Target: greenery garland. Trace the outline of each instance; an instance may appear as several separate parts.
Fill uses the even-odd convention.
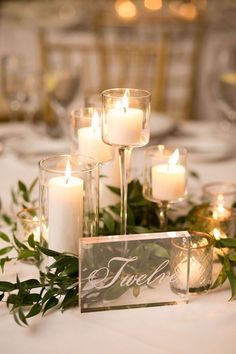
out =
[[[0,281],[0,302],[5,302],[16,322],[20,325],[28,325],[28,319],[41,313],[43,315],[50,309],[59,309],[63,311],[78,305],[78,257],[74,255],[65,253],[60,253],[42,246],[34,238],[33,234],[29,236],[27,241],[23,242],[17,238],[17,225],[15,217],[5,213],[1,207],[0,214],[1,226],[4,231],[7,227],[9,232],[0,232],[0,239],[6,243],[4,247],[0,249],[0,266],[2,273],[7,263],[14,261],[30,261],[33,265],[38,267],[38,278],[21,281],[17,275],[16,282]],[[138,180],[134,180],[129,184],[128,193],[128,233],[147,233],[160,231],[157,205],[143,198],[142,191],[142,185]],[[227,238],[216,241],[215,247],[221,249],[226,247],[230,249],[229,253],[219,255],[219,260],[222,266],[218,276],[211,289],[221,286],[228,278],[231,288],[231,300],[236,299],[236,278],[233,269],[236,264],[236,239]],[[37,206],[37,200],[32,199],[33,192],[37,183],[37,179],[28,187],[20,180],[16,189],[11,191],[13,209],[30,208]],[[100,229],[100,234],[105,235],[119,234],[119,223],[113,214],[119,214],[120,206],[116,205],[103,209],[100,217],[104,224]],[[198,206],[195,205],[184,215],[174,218],[168,220],[168,230],[176,230],[196,229],[197,225],[194,219],[194,211]],[[54,259],[50,266],[44,272],[39,269],[40,260],[46,256]],[[108,298],[114,298],[120,296],[114,287],[108,295],[107,293]],[[109,187],[114,193],[119,194],[119,188]],[[156,256],[162,256],[162,250],[156,250]],[[138,295],[139,289],[133,288],[134,294]],[[11,256],[14,250],[15,255]]]

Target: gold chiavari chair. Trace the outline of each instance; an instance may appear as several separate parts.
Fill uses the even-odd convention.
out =
[[[178,119],[182,119],[191,118],[193,105],[194,91],[199,50],[200,38],[198,30],[186,37],[183,33],[173,35],[174,31],[165,31],[160,32],[159,38],[155,43],[117,42],[111,42],[97,40],[90,43],[70,42],[63,40],[49,41],[45,35],[41,33],[40,38],[41,60],[43,72],[49,68],[52,56],[60,56],[64,63],[70,63],[70,57],[74,57],[74,60],[80,63],[81,79],[82,77],[81,90],[85,98],[89,96],[100,92],[105,89],[113,87],[134,87],[146,89],[152,91],[152,109],[158,111],[167,112]]]

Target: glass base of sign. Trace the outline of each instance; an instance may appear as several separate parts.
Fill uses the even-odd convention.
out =
[[[189,293],[194,295],[194,294],[198,295],[196,294],[206,293],[209,289],[211,285],[212,284],[207,284],[207,285],[199,287],[189,288]],[[176,294],[180,294],[185,295],[185,290],[184,290],[171,286],[172,291],[176,293]]]
[[[173,250],[175,243],[172,241],[178,238],[184,238],[187,244],[190,236],[187,232],[170,232],[166,233],[147,234],[136,235],[82,238],[80,242],[80,308],[81,312],[105,311],[110,310],[157,306],[175,305],[181,303],[188,303],[188,277],[189,271],[188,267],[184,267],[181,276],[181,283],[183,291],[178,293],[172,289],[178,282],[176,270],[172,265],[176,263],[171,260],[174,254]]]

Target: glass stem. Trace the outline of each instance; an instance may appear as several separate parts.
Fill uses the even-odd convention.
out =
[[[120,234],[122,235],[126,235],[127,231],[127,198],[128,168],[128,159],[129,151],[132,150],[128,147],[120,147],[119,150],[119,157],[120,171],[121,191],[121,199],[120,220],[121,224],[120,229]]]
[[[163,231],[167,231],[168,223],[167,213],[169,206],[168,201],[161,201],[159,204],[159,213],[160,229]]]

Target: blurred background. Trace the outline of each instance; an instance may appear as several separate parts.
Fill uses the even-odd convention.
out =
[[[69,114],[70,110],[83,105],[100,105],[99,93],[104,89],[114,87],[132,87],[148,89],[152,92],[152,110],[159,112],[177,122],[185,120],[217,120],[222,123],[221,129],[230,130],[236,123],[236,0],[90,0],[59,0],[19,1],[2,1],[0,7],[0,63],[1,67],[0,86],[0,121],[26,120],[32,123],[44,121],[50,126],[60,127],[51,131],[55,136],[66,129],[65,116]]]

